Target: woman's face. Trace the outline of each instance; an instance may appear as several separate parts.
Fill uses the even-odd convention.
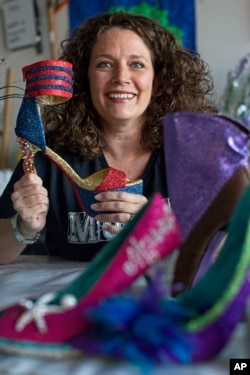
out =
[[[152,93],[154,76],[154,71],[150,51],[141,38],[133,31],[116,28],[113,28],[104,32],[93,47],[91,55],[88,73],[90,88],[92,102],[101,119],[101,124],[106,125],[110,124],[117,126],[120,124],[130,124],[132,125],[142,123],[144,118],[144,113],[150,101]]]

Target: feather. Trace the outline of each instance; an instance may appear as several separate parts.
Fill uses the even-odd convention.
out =
[[[182,362],[187,363],[191,362],[191,348],[195,344],[191,335],[186,332],[184,326],[186,321],[193,315],[193,311],[184,309],[180,304],[174,303],[173,299],[163,299],[164,289],[159,277],[155,277],[151,282],[147,289],[142,291],[140,294],[130,291],[125,294],[111,297],[107,299],[94,308],[83,312],[84,318],[88,318],[92,323],[89,330],[84,332],[71,340],[70,344],[74,347],[83,351],[89,354],[96,354],[125,359],[136,362],[141,362],[150,364],[156,363]]]

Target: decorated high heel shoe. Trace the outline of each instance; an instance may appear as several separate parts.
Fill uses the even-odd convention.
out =
[[[147,269],[155,264],[178,247],[180,236],[178,226],[174,216],[169,210],[161,195],[156,194],[111,242],[96,256],[87,269],[72,283],[63,290],[55,293],[49,291],[44,295],[37,297],[31,296],[0,312],[0,349],[21,353],[33,353],[54,356],[59,356],[71,351],[67,343],[72,337],[85,330],[89,325],[88,319],[83,319],[83,311],[94,306],[103,299],[122,291],[132,284],[139,276],[145,273]]]
[[[34,170],[34,156],[36,152],[41,151],[59,167],[69,180],[75,193],[77,199],[82,210],[87,212],[88,215],[94,216],[98,213],[90,208],[91,204],[95,202],[94,196],[99,192],[110,190],[118,190],[125,191],[136,194],[142,194],[142,188],[143,184],[141,179],[132,181],[128,181],[124,172],[118,170],[110,167],[102,169],[83,179],[74,171],[68,163],[47,146],[45,136],[43,123],[39,111],[39,105],[54,106],[63,103],[71,98],[73,94],[73,72],[71,63],[59,60],[44,60],[22,68],[23,74],[26,83],[26,87],[24,97],[17,118],[15,132],[22,150],[25,170],[32,173]]]
[[[111,297],[103,301],[93,309],[84,312],[84,316],[88,316],[92,323],[87,331],[80,333],[70,341],[71,345],[86,354],[101,355],[106,357],[132,361],[145,365],[174,362],[181,363],[194,363],[210,360],[219,354],[224,348],[232,336],[237,325],[244,317],[248,304],[250,293],[250,188],[246,189],[237,205],[230,220],[227,239],[216,260],[204,276],[191,288],[175,298],[165,296],[162,291],[166,291],[166,286],[162,285],[160,278],[153,280],[151,286],[139,296],[129,292],[125,294]]]
[[[235,120],[223,116],[189,112],[178,112],[165,116],[164,121],[164,143],[170,204],[180,224],[181,232],[181,244],[179,256],[176,265],[173,283],[182,292],[196,282],[211,264],[214,257],[223,243],[227,235],[227,226],[233,211],[243,192],[250,182],[248,145],[250,137],[249,130]]]

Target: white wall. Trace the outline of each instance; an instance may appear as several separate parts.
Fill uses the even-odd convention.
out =
[[[219,99],[224,89],[228,71],[234,68],[241,58],[250,51],[250,0],[195,0],[196,8],[196,20],[197,50],[208,63],[212,71],[214,78],[215,88]],[[1,26],[0,24],[0,55],[6,57],[6,64],[0,66],[0,87],[4,79],[5,69],[9,66],[14,67],[16,71],[18,84],[22,84],[21,68],[25,65],[29,64],[33,62],[51,57],[48,42],[49,35],[47,30],[44,30],[44,50],[42,54],[37,55],[35,49],[31,48],[12,53],[5,50]],[[20,100],[15,100],[15,104],[12,116],[12,135],[9,154],[9,167],[13,167],[16,163],[16,157],[18,149],[14,133],[15,121],[20,104]],[[68,22],[67,13],[65,9],[56,14],[57,44],[64,38],[68,30]],[[43,0],[37,0],[40,5],[47,3]],[[42,26],[46,29],[46,22],[44,18]],[[0,0],[0,6],[5,1]]]
[[[226,82],[228,71],[233,69],[238,63],[241,58],[250,52],[250,0],[196,0],[197,44],[197,50],[208,63],[212,71],[214,79],[215,87],[218,97],[223,93]]]

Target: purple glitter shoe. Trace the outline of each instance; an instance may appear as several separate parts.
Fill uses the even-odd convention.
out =
[[[250,182],[248,142],[250,138],[249,130],[237,121],[230,118],[208,114],[189,112],[177,112],[164,117],[164,141],[170,204],[180,224],[182,244],[176,266],[173,284],[180,286],[180,293],[191,286],[200,266],[199,277],[207,270],[215,253],[221,245],[223,233],[228,234],[225,230],[233,211],[243,192]],[[210,255],[203,259],[208,247]]]

